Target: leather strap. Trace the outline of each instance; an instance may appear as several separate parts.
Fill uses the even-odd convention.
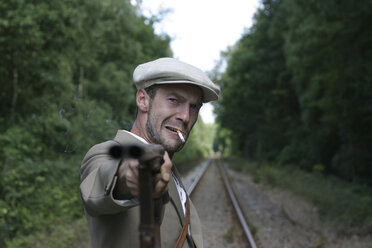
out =
[[[175,246],[175,248],[182,248],[183,245],[187,235],[188,231],[188,229],[190,221],[190,207],[189,198],[186,192],[185,191],[186,195],[186,211],[184,225],[181,233],[179,237]]]

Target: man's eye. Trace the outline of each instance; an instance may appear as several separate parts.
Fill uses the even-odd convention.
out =
[[[178,101],[174,98],[169,98],[168,100],[170,101],[168,102],[175,103]]]
[[[190,107],[190,109],[194,111],[198,111],[199,109],[197,105],[195,104],[191,104]]]

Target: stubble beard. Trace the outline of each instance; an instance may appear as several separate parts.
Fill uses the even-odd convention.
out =
[[[149,139],[150,139],[152,143],[162,145],[167,152],[170,153],[174,154],[174,153],[179,151],[183,148],[184,144],[180,141],[173,145],[167,142],[160,134],[161,130],[159,130],[159,133],[154,130],[154,127],[153,122],[157,123],[155,122],[157,121],[152,121],[156,118],[152,115],[152,108],[151,104],[150,104],[147,121],[145,126],[147,135]],[[160,129],[163,123],[162,122],[159,128]]]

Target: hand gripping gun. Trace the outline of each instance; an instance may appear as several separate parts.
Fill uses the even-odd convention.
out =
[[[139,163],[139,189],[140,211],[140,224],[139,228],[140,236],[140,248],[160,248],[160,227],[162,202],[161,199],[153,199],[153,192],[154,187],[153,182],[153,175],[160,172],[160,167],[163,163],[164,148],[160,145],[151,144],[151,145],[137,145],[118,145],[112,146],[109,150],[109,154],[116,159],[127,159],[129,158],[138,159]]]

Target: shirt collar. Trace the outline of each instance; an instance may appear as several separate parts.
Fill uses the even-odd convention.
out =
[[[126,133],[131,135],[141,141],[146,144],[149,144],[149,142],[148,142],[143,138],[131,132],[126,130],[121,130],[125,132],[126,132]]]

